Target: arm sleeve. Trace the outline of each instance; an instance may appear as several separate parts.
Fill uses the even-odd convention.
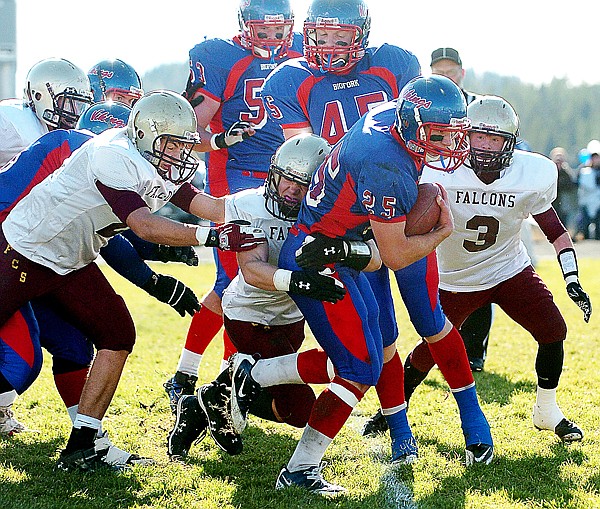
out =
[[[550,207],[547,211],[533,216],[534,219],[550,243],[552,243],[559,237],[567,231],[565,227],[560,220],[554,208]]]
[[[140,257],[132,245],[126,238],[121,235],[117,235],[111,238],[107,245],[100,250],[100,253],[109,266],[115,270],[119,274],[140,288],[146,283],[152,274],[152,270]]]
[[[172,203],[184,211],[189,213],[190,204],[196,195],[201,192],[190,183],[186,183],[182,185],[172,197],[170,201]]]
[[[118,190],[107,186],[96,180],[96,186],[113,211],[116,216],[120,219],[122,223],[126,224],[127,217],[135,210],[143,207],[150,208],[143,200],[136,192],[128,190]]]
[[[158,244],[144,240],[134,233],[131,229],[127,229],[119,234],[128,240],[135,250],[139,257],[145,260],[152,260],[157,261],[158,259],[157,252]]]

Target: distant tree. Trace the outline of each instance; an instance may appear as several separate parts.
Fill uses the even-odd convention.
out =
[[[499,95],[508,100],[518,112],[521,122],[521,134],[530,144],[534,151],[548,155],[551,149],[557,146],[562,146],[568,151],[571,165],[578,166],[577,153],[592,139],[600,139],[600,85],[589,85],[571,86],[566,79],[554,79],[548,84],[537,86],[522,82],[518,77],[506,77],[491,73],[477,74],[468,69],[465,81],[465,87],[473,92]]]
[[[187,61],[180,64],[176,63],[170,64],[165,64],[152,69],[142,76],[142,81],[143,87],[146,92],[159,89],[165,89],[174,91],[180,93],[184,91],[189,73],[189,69]]]

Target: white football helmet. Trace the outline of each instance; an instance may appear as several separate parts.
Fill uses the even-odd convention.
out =
[[[195,114],[189,102],[179,94],[168,90],[157,90],[147,94],[137,101],[132,109],[127,126],[127,134],[143,157],[156,167],[158,173],[161,177],[178,185],[190,180],[193,176],[199,164],[193,153],[194,144],[201,142],[197,131],[197,122]],[[177,143],[178,149],[176,156],[167,146]]]
[[[51,58],[40,61],[29,70],[24,91],[24,103],[32,109],[41,122],[46,123],[50,130],[57,128],[73,129],[81,115],[92,102],[92,94],[89,81],[84,71],[67,60],[60,58]]]
[[[516,141],[519,133],[519,117],[511,105],[501,97],[489,95],[479,97],[467,106],[467,115],[471,122],[471,126],[468,133],[477,132],[502,136],[505,140],[502,149],[498,151],[483,150],[471,147],[468,158],[467,165],[477,173],[490,172],[497,172],[507,167],[511,164]]]
[[[300,207],[300,203],[290,205],[279,193],[279,186],[281,177],[307,187],[310,184],[313,174],[323,162],[332,149],[327,141],[319,136],[309,133],[302,133],[288,139],[278,148],[272,159],[265,186],[266,209],[275,217],[286,220],[293,220],[297,218]]]

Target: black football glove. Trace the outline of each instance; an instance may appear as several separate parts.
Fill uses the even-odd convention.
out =
[[[590,320],[592,309],[591,301],[588,294],[583,290],[579,282],[578,281],[567,284],[566,289],[568,295],[577,305],[582,311],[584,316],[584,320],[586,323]]]
[[[196,253],[191,246],[170,246],[160,244],[157,248],[157,256],[159,261],[164,262],[179,262],[184,263],[190,266],[198,266],[199,261]]]
[[[296,262],[301,268],[314,267],[321,267],[325,265],[336,263],[340,263],[359,271],[363,270],[369,263],[371,259],[371,252],[367,244],[361,241],[352,241],[336,238],[332,238],[318,234],[307,236],[301,246],[296,252]]]
[[[153,273],[152,275],[142,288],[149,294],[160,301],[169,305],[179,313],[183,318],[187,312],[191,317],[200,309],[200,305],[196,296],[192,290],[181,282],[172,276]]]
[[[211,144],[215,144],[217,148],[222,149],[230,147],[247,139],[252,136],[244,130],[255,126],[251,123],[243,121],[236,121],[225,131],[214,135]]]
[[[292,271],[288,292],[296,294],[303,295],[317,300],[335,303],[343,298],[346,293],[346,290],[341,282],[330,275],[325,271],[319,272],[313,269],[312,270]]]

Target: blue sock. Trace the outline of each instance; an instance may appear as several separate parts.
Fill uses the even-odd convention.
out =
[[[476,392],[475,385],[467,389],[452,393],[458,405],[461,419],[461,424],[465,440],[467,446],[480,443],[484,444],[493,445],[490,428],[488,423],[479,405]]]

